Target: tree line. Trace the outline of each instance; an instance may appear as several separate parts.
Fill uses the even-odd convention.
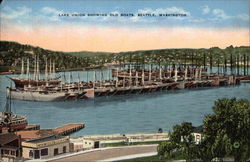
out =
[[[170,132],[170,140],[166,142],[161,143],[158,147],[158,154],[162,157],[168,159],[172,159],[177,157],[185,159],[188,161],[195,161],[199,160],[209,162],[216,158],[219,161],[223,161],[223,158],[230,158],[237,162],[241,162],[248,161],[250,158],[250,117],[250,101],[243,99],[239,99],[233,98],[231,99],[220,99],[216,101],[212,109],[214,113],[205,116],[202,127],[203,129],[201,133],[202,134],[201,139],[198,143],[195,140],[193,132],[194,128],[192,124],[188,122],[184,122],[179,125],[173,126],[173,132]]]
[[[99,52],[89,52],[85,51],[77,52],[64,52],[47,50],[39,47],[35,47],[30,45],[24,45],[16,42],[0,41],[0,65],[3,66],[21,67],[21,58],[29,58],[31,62],[34,61],[35,56],[39,57],[41,65],[45,65],[45,58],[50,59],[55,61],[57,69],[62,69],[79,68],[100,66],[104,66],[107,64],[116,64],[120,65],[131,64],[141,66],[149,65],[168,66],[173,66],[171,67],[179,66],[188,67],[186,66],[198,67],[202,66],[206,67],[209,66],[210,68],[217,67],[219,72],[220,69],[224,69],[224,71],[230,70],[232,74],[240,74],[240,69],[243,69],[243,74],[247,76],[250,72],[249,70],[250,66],[250,46],[246,46],[236,47],[230,46],[224,49],[221,49],[217,47],[212,47],[208,49],[203,48],[199,49],[169,49],[149,50],[141,51],[121,52],[117,53]]]

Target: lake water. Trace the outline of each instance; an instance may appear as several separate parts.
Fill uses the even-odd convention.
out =
[[[250,100],[250,83],[243,83],[238,86],[234,86],[215,88],[210,88],[157,92],[148,94],[130,95],[115,96],[109,97],[104,97],[74,101],[54,102],[36,102],[13,100],[12,109],[14,113],[26,115],[28,118],[29,124],[39,124],[43,128],[54,128],[69,123],[85,123],[86,127],[80,131],[72,135],[77,136],[88,134],[102,134],[125,133],[148,132],[157,132],[159,128],[163,128],[164,131],[169,131],[174,124],[179,124],[184,121],[192,122],[196,126],[200,125],[205,114],[212,113],[212,107],[216,99],[221,98],[229,98],[233,97],[249,99]],[[0,105],[2,110],[6,101],[5,94],[6,96],[5,87],[10,86],[10,82],[4,75],[0,75]],[[86,76],[93,76],[92,71],[87,74],[84,72],[80,72],[80,76],[86,80]],[[76,75],[79,72],[72,72]],[[69,75],[67,71],[65,75]]]

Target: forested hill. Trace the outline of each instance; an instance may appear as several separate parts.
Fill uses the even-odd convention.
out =
[[[90,52],[86,51],[76,52],[64,52],[48,50],[42,48],[29,45],[20,44],[16,42],[2,41],[0,41],[0,71],[6,71],[10,69],[16,69],[14,70],[20,69],[21,63],[21,59],[24,59],[26,63],[27,58],[29,58],[31,69],[32,67],[35,59],[38,55],[40,62],[41,66],[40,64],[41,69],[44,67],[46,58],[49,60],[55,61],[56,67],[62,70],[65,69],[79,68],[88,67],[92,65],[93,66],[97,64],[102,64],[104,58],[110,54],[111,53],[97,52]],[[99,60],[95,58],[97,58],[98,56]]]
[[[109,64],[145,64],[168,65],[186,65],[188,64],[200,66],[204,66],[208,65],[213,66],[230,66],[232,67],[245,65],[245,67],[250,67],[250,46],[246,46],[236,47],[230,46],[224,49],[221,49],[217,47],[212,47],[208,49],[203,48],[197,49],[170,49],[148,50],[125,52],[116,53],[98,52],[90,52],[86,51],[76,52],[64,52],[47,50],[39,47],[35,47],[30,45],[26,45],[20,44],[16,42],[0,41],[0,71],[7,71],[10,69],[20,69],[21,65],[21,59],[25,60],[29,58],[31,69],[34,63],[35,57],[39,56],[40,65],[41,69],[44,69],[46,59],[49,60],[55,61],[57,70],[62,70],[77,69],[87,67],[98,67]]]

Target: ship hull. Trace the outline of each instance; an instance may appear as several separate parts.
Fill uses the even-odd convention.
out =
[[[47,93],[36,91],[27,91],[19,90],[15,89],[7,88],[8,93],[6,94],[9,94],[9,90],[11,94],[11,98],[15,99],[31,101],[61,101],[66,100],[69,94],[65,93],[66,92]]]
[[[2,129],[8,127],[9,131],[16,131],[25,129],[28,124],[27,119],[25,116],[13,114],[8,112],[1,112],[0,115],[0,132],[2,132]]]
[[[21,122],[23,123],[13,124],[11,123],[8,127],[10,131],[16,131],[25,129],[28,124],[27,122]],[[0,124],[0,132],[2,132],[2,129],[6,126],[4,126]]]
[[[30,85],[32,86],[36,86],[49,85],[57,85],[62,81],[56,80],[45,81],[37,80],[39,81],[34,80],[30,80],[15,78],[9,78],[16,84],[14,85],[18,88],[24,88],[22,87]]]

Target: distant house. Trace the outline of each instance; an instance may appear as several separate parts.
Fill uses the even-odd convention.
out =
[[[23,52],[27,54],[32,54],[33,56],[34,52],[33,50],[28,50]]]
[[[22,157],[21,139],[21,137],[13,133],[3,133],[1,134],[0,135],[0,161],[4,159],[18,159]]]
[[[203,125],[196,127],[193,129],[193,133],[191,134],[193,134],[195,143],[198,144],[201,142],[203,130]]]
[[[44,138],[33,139],[28,141],[22,142],[23,152],[23,156],[24,158],[33,159],[44,159],[53,157],[60,154],[68,153],[70,145],[69,144],[69,137],[65,137],[61,136],[51,135],[52,136],[42,137]]]
[[[70,143],[72,144],[72,153],[73,151],[75,152],[83,150],[86,150],[95,148],[95,142],[96,144],[96,141],[91,139],[85,139],[83,138],[73,139],[74,138],[70,139]],[[96,147],[97,149],[99,146],[98,144],[98,147]]]

